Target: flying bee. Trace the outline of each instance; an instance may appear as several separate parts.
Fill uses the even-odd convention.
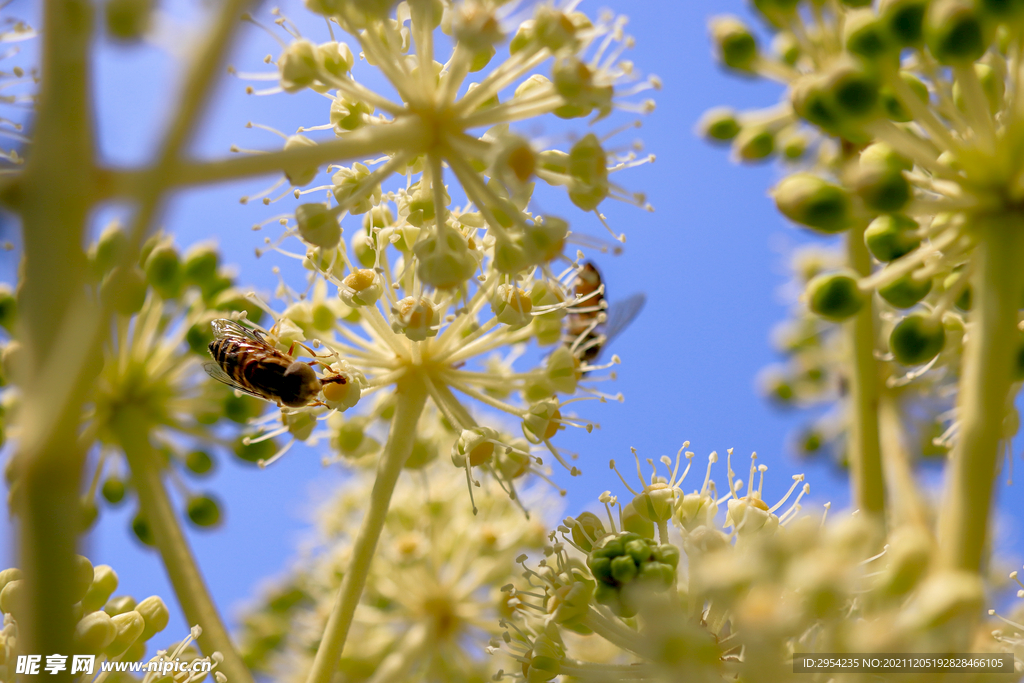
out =
[[[215,339],[209,343],[209,351],[216,362],[206,362],[203,367],[209,376],[239,391],[276,404],[294,408],[323,404],[316,400],[324,385],[333,383],[344,384],[348,381],[344,376],[320,378],[310,366],[322,361],[301,362],[291,356],[295,343],[286,354],[274,348],[258,330],[250,330],[228,319],[216,319],[211,322]]]
[[[639,314],[645,304],[646,296],[642,293],[636,293],[627,298],[606,306],[602,286],[602,276],[594,264],[588,261],[584,263],[576,278],[574,293],[581,302],[568,309],[563,338],[563,342],[581,362],[589,363],[597,360],[605,347],[628,327]],[[607,314],[602,322],[601,313],[606,310]]]

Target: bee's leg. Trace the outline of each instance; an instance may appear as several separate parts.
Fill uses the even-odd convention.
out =
[[[318,407],[322,406],[325,407],[329,407],[327,404],[321,401],[317,400],[307,405],[307,407]]]

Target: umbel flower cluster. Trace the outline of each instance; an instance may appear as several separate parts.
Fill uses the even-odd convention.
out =
[[[802,680],[811,674],[793,673],[794,653],[891,652],[944,652],[969,644],[967,652],[1019,652],[1019,626],[1006,620],[997,627],[976,620],[985,600],[981,579],[968,573],[941,575],[930,574],[937,553],[927,531],[908,525],[891,533],[882,547],[874,521],[862,514],[828,516],[828,504],[820,514],[802,515],[800,499],[810,488],[798,474],[786,496],[771,506],[761,496],[766,468],[752,456],[748,482],[737,479],[731,467],[731,450],[725,464],[729,491],[720,496],[711,475],[719,457],[712,452],[700,488],[683,485],[695,455],[686,451],[687,466],[680,476],[678,459],[662,458],[663,472],[648,459],[652,472],[632,494],[628,503],[606,491],[600,498],[604,511],[569,517],[550,535],[543,559],[530,563],[522,555],[523,577],[506,587],[512,616],[505,621],[506,632],[492,644],[492,653],[516,659],[495,678],[536,682],[556,680],[765,681]],[[899,674],[911,680],[934,680],[934,674]],[[983,680],[985,676],[964,675],[966,680]],[[1004,680],[1016,680],[1019,674],[1006,674]]]
[[[740,73],[765,77],[785,85],[783,101],[770,109],[740,114],[722,109],[709,112],[702,125],[708,138],[731,142],[738,159],[753,162],[779,154],[796,169],[771,191],[778,208],[789,219],[823,235],[842,235],[845,249],[839,267],[806,278],[804,306],[821,320],[841,323],[839,395],[844,396],[841,421],[832,434],[842,434],[857,506],[880,519],[888,499],[900,519],[929,523],[913,478],[912,460],[937,446],[950,449],[946,491],[936,536],[942,568],[975,573],[983,565],[996,466],[1020,422],[1012,403],[1024,376],[1024,339],[1019,311],[1024,303],[1024,233],[1020,211],[1022,116],[1019,7],[1015,4],[956,0],[896,0],[829,3],[769,0],[754,5],[773,39],[765,48],[753,30],[733,16],[712,20],[711,31],[721,62]],[[815,356],[829,357],[819,344],[821,325],[802,316],[788,350],[794,369],[813,385]],[[776,395],[798,396],[796,385],[776,381]],[[811,434],[811,446],[828,435]]]
[[[480,656],[489,639],[500,634],[499,619],[507,615],[500,587],[511,581],[515,573],[514,558],[524,551],[537,551],[545,544],[545,525],[538,520],[526,521],[521,512],[493,480],[476,494],[477,514],[466,504],[460,481],[451,478],[444,463],[434,462],[400,483],[386,521],[374,567],[368,577],[364,603],[358,608],[351,638],[360,645],[345,651],[338,668],[347,680],[396,680],[461,681],[486,680],[492,672],[491,661]],[[285,681],[305,681],[332,601],[351,556],[352,533],[367,503],[371,472],[362,469],[317,515],[318,533],[314,544],[292,563],[293,568],[267,588],[258,604],[247,610],[241,635],[243,657],[252,670]],[[529,491],[526,497],[544,512],[548,504]]]

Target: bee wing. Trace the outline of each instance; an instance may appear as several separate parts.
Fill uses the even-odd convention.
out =
[[[214,319],[211,323],[215,338],[219,339],[231,337],[239,337],[247,339],[257,344],[266,346],[268,344],[259,331],[249,329],[244,327],[233,321],[226,319]]]
[[[207,362],[203,364],[203,368],[210,377],[219,381],[234,389],[263,400],[269,400],[266,396],[257,393],[241,385],[231,377],[215,362]]]
[[[604,333],[605,339],[603,346],[605,347],[628,327],[639,314],[645,305],[646,297],[645,293],[635,293],[627,298],[613,303],[608,307]]]

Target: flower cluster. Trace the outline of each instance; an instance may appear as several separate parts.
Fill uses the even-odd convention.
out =
[[[702,487],[684,494],[677,459],[662,458],[668,472],[641,479],[643,486],[625,506],[608,492],[601,495],[607,518],[586,512],[559,525],[536,568],[529,568],[523,555],[524,580],[507,587],[513,616],[505,620],[506,632],[491,647],[517,660],[512,669],[503,669],[495,679],[617,681],[622,680],[773,681],[798,680],[791,663],[795,652],[938,652],[968,642],[972,652],[1011,651],[1013,635],[993,636],[976,620],[986,597],[981,580],[971,573],[934,571],[934,543],[922,527],[903,526],[882,539],[870,518],[857,514],[834,517],[801,515],[800,499],[810,489],[799,474],[788,494],[771,507],[760,496],[765,468],[753,458],[746,486],[726,464],[730,492],[718,498],[711,474],[718,455],[711,454]],[[784,512],[779,512],[797,486],[802,491]],[[728,508],[723,521],[718,512],[722,503]]]
[[[274,199],[272,189],[242,201],[263,198],[264,204],[323,191],[327,202],[302,203],[256,227],[283,226],[283,233],[266,239],[263,249],[299,259],[311,275],[299,293],[281,285],[287,308],[275,316],[274,334],[282,344],[311,341],[328,377],[346,377],[345,389],[325,393],[326,411],[343,411],[369,394],[393,387],[421,387],[460,435],[458,463],[473,481],[472,468],[487,469],[511,489],[511,478],[497,457],[522,450],[475,420],[461,396],[510,415],[521,424],[523,436],[574,472],[578,471],[550,439],[567,425],[593,427],[564,410],[579,390],[598,400],[614,398],[579,383],[585,374],[603,369],[585,349],[599,344],[605,318],[602,286],[582,294],[574,284],[584,266],[563,254],[568,242],[592,246],[600,241],[571,232],[565,219],[529,209],[537,182],[567,191],[570,202],[604,222],[599,206],[608,197],[646,206],[643,196],[627,193],[608,174],[647,161],[631,149],[605,149],[606,139],[589,132],[564,150],[547,148],[515,131],[515,123],[545,117],[602,119],[617,110],[640,113],[651,109],[650,103],[632,104],[628,98],[659,84],[655,77],[635,83],[635,69],[622,53],[632,45],[621,17],[605,16],[594,22],[581,12],[540,5],[516,28],[501,2],[421,2],[359,4],[312,2],[309,9],[328,17],[332,40],[318,45],[300,35],[292,21],[275,11],[275,22],[289,34],[272,74],[237,74],[243,78],[273,78],[279,84],[264,93],[312,90],[329,98],[328,123],[304,128],[285,138],[285,148],[312,162],[296,162],[279,184],[291,187]],[[573,329],[572,337],[529,372],[512,368],[526,344],[561,345],[567,316],[587,321]],[[357,56],[381,71],[398,98],[372,91],[357,79]],[[349,155],[365,162],[329,165],[330,182],[316,186],[322,170],[316,159],[334,160]],[[304,133],[332,130],[336,140],[317,140]],[[435,61],[446,47],[451,51],[445,63]],[[333,35],[339,27],[353,47]],[[297,252],[288,250],[291,238],[302,244]]]
[[[422,484],[406,478],[399,486],[385,526],[375,564],[369,576],[363,603],[358,609],[352,636],[360,646],[346,651],[339,667],[346,679],[450,681],[485,680],[488,662],[479,660],[479,651],[491,636],[498,635],[497,619],[504,614],[499,588],[513,579],[514,559],[520,552],[540,549],[544,540],[544,524],[527,519],[494,482],[476,493],[476,517],[459,494],[460,486],[438,462],[421,467]],[[332,601],[350,557],[352,531],[365,510],[371,472],[362,469],[318,514],[318,538],[285,576],[277,580],[243,618],[242,654],[252,670],[287,681],[304,681]],[[542,513],[549,505],[538,499]]]
[[[119,581],[116,572],[108,565],[95,566],[85,557],[77,556],[74,571],[75,612],[77,617],[73,642],[76,654],[92,655],[96,657],[93,673],[98,681],[102,662],[135,662],[143,660],[149,641],[166,627],[169,619],[168,609],[160,597],[152,596],[138,602],[129,595],[114,596]],[[25,654],[18,649],[18,622],[26,595],[23,575],[20,569],[10,568],[0,572],[0,610],[4,615],[3,628],[0,632],[0,651],[4,656],[0,671],[0,679],[6,682],[16,680],[14,665],[18,654]],[[193,683],[201,678],[177,675],[174,683]],[[186,642],[173,657],[182,657]],[[84,674],[75,678],[84,681],[93,679]],[[226,679],[217,674],[217,683],[225,683]],[[165,651],[157,654],[156,659],[166,655]],[[191,658],[197,657],[193,650]]]

